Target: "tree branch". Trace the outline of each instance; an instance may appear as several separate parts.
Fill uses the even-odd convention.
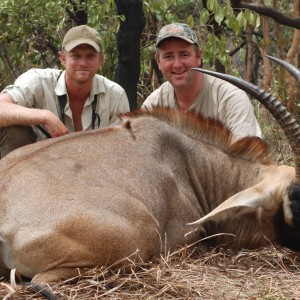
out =
[[[263,15],[271,18],[281,25],[283,25],[297,29],[300,29],[300,18],[290,17],[283,14],[275,9],[271,7],[266,6],[257,4],[247,3],[242,2],[239,0],[232,0],[231,3],[233,8],[244,9],[248,9],[253,11],[261,15]]]

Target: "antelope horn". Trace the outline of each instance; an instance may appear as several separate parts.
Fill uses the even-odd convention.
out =
[[[300,127],[292,116],[287,110],[286,107],[271,94],[263,90],[251,83],[239,78],[229,75],[212,71],[204,70],[200,68],[192,68],[193,70],[208,74],[227,81],[241,89],[255,98],[270,112],[281,127],[285,134],[288,140],[294,155],[295,169],[295,181],[300,184]],[[278,59],[272,59],[277,62],[280,61],[280,64],[290,72],[296,78],[300,76],[300,72],[295,68],[285,62],[283,62]]]
[[[265,56],[269,58],[269,59],[275,62],[281,66],[285,69],[300,83],[300,71],[294,66],[280,59],[267,55]]]

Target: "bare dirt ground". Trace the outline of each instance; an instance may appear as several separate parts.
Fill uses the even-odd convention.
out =
[[[123,270],[113,273],[107,269],[96,269],[88,270],[86,274],[80,274],[71,281],[62,282],[51,287],[54,294],[60,299],[167,299],[203,299],[207,300],[222,299],[283,300],[300,299],[300,255],[287,249],[271,246],[257,251],[243,250],[235,253],[229,250],[214,249],[204,254],[197,255],[183,249],[170,255],[162,256],[158,261],[140,265],[131,263],[131,271],[125,274]],[[2,281],[0,285],[0,299],[46,299],[38,294],[30,287],[25,287]]]

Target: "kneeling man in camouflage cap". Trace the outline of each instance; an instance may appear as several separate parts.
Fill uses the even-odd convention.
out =
[[[167,107],[178,109],[185,111],[193,111],[200,114],[205,117],[209,117],[218,120],[229,129],[230,129],[234,136],[234,140],[247,136],[256,136],[261,137],[261,130],[255,117],[252,105],[246,93],[227,82],[209,75],[198,72],[190,69],[200,67],[202,63],[202,50],[200,49],[196,33],[186,24],[180,23],[175,23],[164,26],[160,31],[157,38],[156,47],[156,60],[161,71],[166,81],[146,99],[142,106],[143,109],[151,109],[156,106]]]

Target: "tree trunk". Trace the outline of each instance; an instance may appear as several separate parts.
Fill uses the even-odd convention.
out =
[[[141,35],[144,29],[145,23],[146,22],[142,8],[142,0],[115,0],[116,7],[119,15],[125,15],[125,20],[120,22],[120,27],[117,36],[118,62],[115,79],[125,90],[128,97],[131,111],[137,107],[137,85],[140,73],[140,43]]]
[[[249,25],[248,25],[246,30],[247,44],[247,57],[246,70],[245,79],[250,82],[252,82],[251,81],[253,77],[252,71],[253,69],[253,59],[254,47],[252,37],[253,31],[253,27]]]
[[[262,18],[263,30],[263,39],[262,44],[260,47],[264,68],[264,80],[263,87],[265,91],[270,91],[271,80],[272,78],[271,65],[269,59],[265,56],[270,53],[269,52],[270,31],[269,20],[267,17],[263,16]]]
[[[289,74],[288,75],[288,101],[287,108],[292,115],[294,115],[295,111],[295,106],[297,87],[297,83],[294,77]],[[297,66],[297,63],[295,63],[298,57],[297,58],[298,49],[300,38],[300,30],[298,29],[294,29],[294,33],[293,37],[292,44],[287,54],[287,60],[289,63]],[[299,18],[299,0],[294,0],[294,17]]]
[[[286,58],[286,52],[284,48],[285,48],[286,44],[284,41],[284,37],[282,33],[283,33],[282,26],[281,24],[276,22],[274,25],[275,29],[275,36],[276,44],[278,51],[278,57],[283,60],[287,59]],[[278,77],[282,87],[281,89],[285,91],[286,90],[287,90],[286,78],[287,74],[283,70],[281,67],[277,66],[280,70],[279,74],[277,74]],[[284,105],[287,106],[287,100],[285,94],[281,96]],[[273,0],[273,8],[277,10],[278,9],[278,5],[277,0]],[[274,63],[272,67],[275,67]]]
[[[70,19],[75,21],[77,25],[78,26],[87,24],[88,18],[88,13],[86,9],[85,9],[80,8],[79,10],[77,3],[76,3],[72,1],[70,3],[72,4],[73,10],[71,10],[68,8],[66,9],[67,13],[68,14]],[[80,0],[79,3],[80,4],[79,7],[83,7],[83,6],[87,7],[87,0]]]

